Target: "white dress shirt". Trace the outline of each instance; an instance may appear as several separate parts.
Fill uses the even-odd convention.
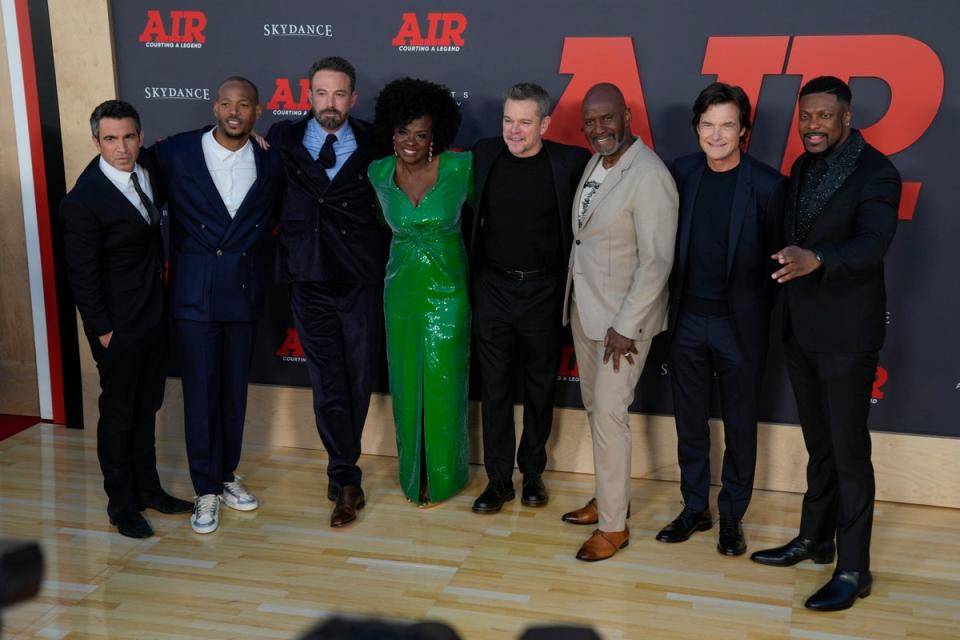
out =
[[[101,156],[99,160],[99,167],[101,171],[110,181],[139,212],[146,222],[150,223],[149,213],[143,204],[133,185],[131,177],[133,173],[137,173],[140,185],[146,195],[155,203],[148,172],[141,165],[136,164],[133,172],[122,171],[112,166]]]
[[[238,151],[232,151],[221,145],[215,138],[213,129],[202,136],[202,147],[206,165],[219,194],[232,219],[235,215],[247,193],[256,180],[256,164],[252,144],[249,139]]]

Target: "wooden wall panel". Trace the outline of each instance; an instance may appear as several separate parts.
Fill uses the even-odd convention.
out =
[[[0,275],[0,392],[0,413],[38,416],[40,412],[28,272],[16,137],[3,19],[0,14]]]

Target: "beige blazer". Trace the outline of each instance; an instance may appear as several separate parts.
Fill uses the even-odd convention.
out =
[[[597,153],[588,162],[574,198],[572,216],[574,240],[569,261],[563,317],[563,324],[569,323],[571,291],[575,297],[584,332],[592,340],[603,340],[609,327],[626,337],[636,340],[651,340],[667,327],[668,279],[672,268],[678,219],[678,194],[674,180],[660,158],[637,138],[609,172],[589,205],[582,228],[578,228],[577,214],[584,184],[601,158]]]

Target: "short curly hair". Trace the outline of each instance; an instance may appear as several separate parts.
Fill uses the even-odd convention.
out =
[[[373,132],[376,143],[382,153],[387,156],[393,153],[392,137],[396,128],[403,126],[422,116],[429,115],[432,121],[432,131],[433,153],[437,155],[451,146],[458,132],[462,118],[459,107],[446,86],[424,80],[405,77],[391,82],[383,88],[376,99]]]

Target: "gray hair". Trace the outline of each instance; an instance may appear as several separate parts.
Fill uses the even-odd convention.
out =
[[[504,100],[512,100],[516,101],[533,100],[537,105],[539,116],[544,119],[550,112],[550,98],[548,92],[541,86],[535,83],[523,82],[511,86],[505,93]]]

